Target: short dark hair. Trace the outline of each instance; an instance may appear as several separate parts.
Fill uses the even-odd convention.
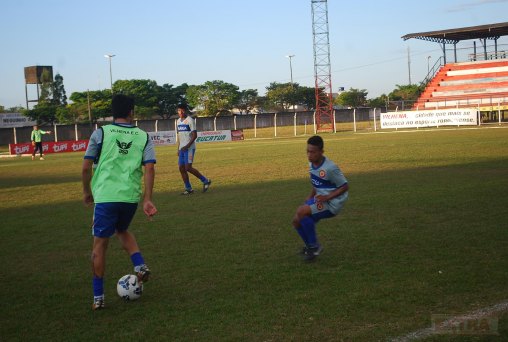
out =
[[[134,108],[134,100],[132,97],[122,94],[118,94],[113,96],[112,103],[112,110],[113,118],[126,118],[129,114]]]
[[[324,144],[324,143],[323,139],[319,136],[312,136],[307,140],[307,144],[314,145],[312,146],[316,146],[321,150],[323,150]]]
[[[186,111],[187,109],[188,111],[188,107],[187,104],[183,103],[181,103],[177,105],[177,109],[182,109]]]

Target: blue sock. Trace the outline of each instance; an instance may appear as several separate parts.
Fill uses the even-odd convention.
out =
[[[103,278],[98,278],[94,276],[93,279],[93,289],[94,297],[100,297],[104,295],[103,280]]]
[[[198,179],[200,179],[202,183],[207,183],[208,181],[208,179],[204,176],[202,176]]]
[[[315,227],[315,223],[313,219],[311,217],[307,216],[300,220],[300,224],[302,229],[304,233],[307,238],[307,245],[310,247],[314,247],[318,245]]]
[[[192,188],[191,184],[189,180],[185,181],[184,180],[185,188],[188,190],[192,189]]]
[[[144,260],[140,252],[136,252],[130,256],[132,262],[135,267],[138,266],[142,265],[144,264]]]
[[[295,228],[295,229],[302,239],[306,246],[307,244],[308,246],[308,241],[307,236],[306,236],[302,226],[297,227],[299,228]]]

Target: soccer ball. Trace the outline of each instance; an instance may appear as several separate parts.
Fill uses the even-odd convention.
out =
[[[143,284],[139,282],[136,275],[127,274],[120,278],[117,284],[117,292],[120,297],[127,301],[139,299],[143,291]]]

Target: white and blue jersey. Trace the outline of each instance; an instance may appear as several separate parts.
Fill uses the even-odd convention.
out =
[[[326,195],[338,189],[347,185],[347,180],[337,165],[325,157],[322,163],[316,168],[311,162],[309,172],[312,185],[315,189],[316,195]],[[322,218],[328,217],[327,210],[332,216],[337,215],[342,208],[348,197],[348,191],[326,202],[318,204],[311,200],[307,204],[311,206],[312,214],[314,216]]]
[[[195,120],[189,116],[185,117],[185,118],[177,120],[177,128],[179,144],[179,149],[186,145],[191,141],[192,137],[192,132],[196,130]],[[191,146],[188,147],[189,150],[195,149],[195,142],[193,142]]]

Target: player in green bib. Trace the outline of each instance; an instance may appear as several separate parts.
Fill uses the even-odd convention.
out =
[[[110,237],[116,234],[125,250],[129,254],[139,281],[147,281],[151,271],[145,263],[134,235],[127,230],[135,213],[142,194],[141,178],[144,180],[143,210],[149,219],[158,212],[152,201],[152,195],[155,173],[155,158],[154,147],[146,132],[132,125],[134,104],[134,100],[124,95],[115,95],[112,101],[112,107],[114,123],[97,130],[92,134],[83,162],[82,173],[84,204],[89,205],[95,204],[92,231],[94,237],[92,253],[93,287],[94,297],[92,310],[103,309],[105,305],[103,288],[106,252]]]
[[[32,160],[36,159],[35,158],[35,154],[36,154],[38,150],[40,154],[40,160],[44,160],[43,155],[42,135],[47,134],[51,134],[51,131],[44,131],[39,129],[38,125],[35,125],[31,134],[31,137],[32,145],[34,148],[32,152]]]

